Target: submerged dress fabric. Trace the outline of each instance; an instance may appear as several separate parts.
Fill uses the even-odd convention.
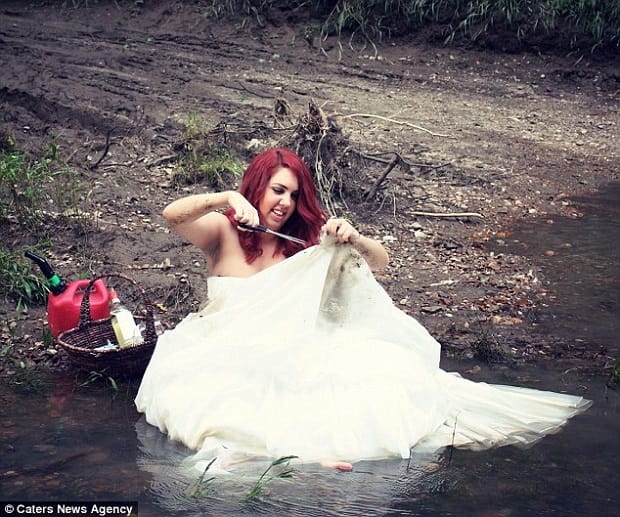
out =
[[[203,311],[190,314],[172,330],[161,335],[136,397],[136,406],[150,424],[199,453],[202,458],[216,457],[224,462],[251,456],[277,457],[294,454],[304,461],[372,459],[409,456],[412,449],[426,452],[450,445],[475,449],[511,444],[528,444],[559,429],[569,418],[586,409],[591,403],[581,397],[523,388],[473,382],[439,368],[440,344],[414,319],[398,309],[373,276],[366,263],[348,246],[336,245],[330,238],[248,278],[212,277],[208,280],[209,302]]]

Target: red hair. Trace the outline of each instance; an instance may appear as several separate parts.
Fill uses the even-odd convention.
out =
[[[285,148],[273,148],[262,152],[252,160],[245,171],[239,191],[254,207],[258,207],[274,173],[282,167],[287,168],[296,176],[298,183],[298,194],[295,211],[279,231],[305,240],[307,247],[318,243],[320,229],[327,219],[327,215],[321,207],[317,199],[316,191],[312,175],[304,161],[294,152]],[[246,262],[250,264],[263,253],[260,243],[260,235],[256,232],[247,232],[239,231],[239,242],[245,254]],[[289,257],[302,250],[305,246],[280,238],[276,250],[281,250],[285,257]],[[234,209],[229,208],[225,213],[233,225],[237,228],[237,223],[234,218]]]

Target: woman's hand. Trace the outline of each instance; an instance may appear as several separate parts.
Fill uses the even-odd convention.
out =
[[[330,218],[321,229],[325,234],[335,237],[339,243],[347,243],[352,245],[364,258],[372,270],[379,270],[384,268],[388,264],[389,258],[387,252],[381,243],[371,238],[362,236],[352,225],[348,220],[341,218]]]
[[[331,218],[322,226],[322,231],[327,235],[335,237],[339,243],[348,243],[354,245],[360,239],[360,234],[349,221],[343,218]]]
[[[243,223],[252,226],[256,226],[260,224],[260,218],[256,209],[243,195],[235,191],[229,191],[228,204],[235,211],[234,218],[238,223]]]

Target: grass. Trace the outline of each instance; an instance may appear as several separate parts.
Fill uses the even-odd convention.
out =
[[[203,119],[199,114],[195,113],[189,113],[186,118],[185,123],[185,135],[187,139],[191,141],[198,140],[205,137],[207,133],[205,121]]]
[[[23,252],[21,248],[16,251],[0,246],[0,281],[4,294],[6,300],[10,299],[16,303],[19,310],[30,305],[39,305],[45,303],[47,295],[47,288],[44,280],[42,276],[33,273],[31,264],[24,259]]]
[[[215,477],[206,478],[206,474],[210,468],[217,459],[215,456],[207,465],[203,471],[194,485],[190,487],[191,491],[189,494],[189,498],[202,498],[206,496],[207,491],[211,484],[215,479]]]
[[[103,381],[109,384],[114,393],[115,397],[119,391],[119,387],[117,382],[115,378],[107,374],[106,373],[105,369],[103,370],[96,370],[90,371],[87,377],[84,381],[79,384],[79,387],[86,387],[93,384]]]
[[[212,0],[203,7],[201,15],[204,19],[222,20],[228,17],[243,18],[237,26],[239,30],[247,29],[252,21],[264,28],[272,12],[285,9],[304,13],[308,19],[317,20],[317,39],[322,42],[331,36],[336,36],[341,54],[343,40],[352,48],[356,42],[363,48],[371,45],[377,54],[376,42],[395,35],[409,34],[433,27],[443,34],[444,44],[451,45],[458,41],[479,41],[488,36],[498,36],[508,48],[517,43],[534,49],[546,38],[553,38],[553,45],[560,44],[562,48],[596,51],[601,48],[620,47],[620,3],[616,0],[361,0],[321,0],[314,2],[303,0]],[[99,0],[65,0],[61,5],[66,8],[83,8],[97,5]],[[144,0],[128,2],[131,11],[149,9],[149,3]],[[302,29],[303,38],[313,45],[314,30]],[[320,43],[318,48],[326,52]],[[120,7],[119,0],[115,4]]]
[[[90,223],[83,215],[79,207],[84,198],[80,194],[80,180],[77,172],[58,161],[59,150],[54,139],[41,151],[39,158],[32,158],[16,147],[10,135],[0,135],[0,220],[2,232],[0,247],[0,280],[2,287],[1,295],[6,300],[10,299],[16,302],[18,307],[44,303],[47,292],[42,276],[33,273],[32,266],[22,255],[28,248],[38,253],[52,245],[51,236],[55,236],[60,228],[65,232],[70,229],[82,234]],[[22,236],[26,227],[29,240],[36,242],[17,246],[11,243],[24,241],[13,237]]]
[[[331,36],[337,36],[339,49],[342,49],[342,42],[347,40],[351,48],[357,41],[362,47],[371,46],[377,51],[375,43],[396,34],[414,33],[432,26],[444,34],[444,44],[450,45],[459,40],[478,41],[487,36],[499,35],[505,45],[517,43],[535,47],[541,38],[551,37],[565,47],[594,51],[603,47],[611,48],[620,46],[620,3],[616,0],[361,0],[319,0],[315,2],[304,0],[213,0],[206,2],[201,14],[204,19],[221,20],[227,17],[243,17],[238,26],[239,30],[248,28],[252,19],[262,28],[272,12],[284,9],[303,12],[309,19],[318,20],[320,42]],[[92,7],[98,4],[98,0],[65,0],[61,5],[66,8]],[[128,2],[130,10],[149,9],[149,2],[142,0]],[[311,33],[304,31],[304,39],[310,42]]]
[[[575,47],[581,39],[589,39],[592,49],[599,46],[612,44],[616,46],[620,45],[620,4],[613,0],[479,0],[464,5],[462,9],[457,8],[452,16],[446,41],[450,42],[458,35],[464,36],[474,41],[487,34],[494,32],[499,28],[505,28],[517,41],[527,41],[534,38],[538,35],[561,34],[571,47]],[[457,4],[461,3],[453,1],[448,3]]]
[[[569,47],[588,47],[593,51],[601,47],[620,47],[620,3],[616,0],[369,0],[323,0],[310,3],[303,0],[294,0],[285,3],[290,10],[306,10],[311,17],[319,20],[319,30],[321,41],[330,36],[337,36],[339,44],[347,39],[350,47],[356,41],[365,46],[372,45],[376,50],[375,43],[396,34],[412,33],[433,26],[444,32],[444,44],[451,44],[460,39],[476,41],[485,36],[497,34],[507,39],[526,44],[547,36],[552,36]],[[261,14],[282,6],[283,2],[273,0],[257,2],[245,0],[214,0],[205,11],[204,17],[220,19],[241,13],[255,17],[261,26]]]
[[[283,456],[273,461],[261,475],[254,486],[246,495],[246,500],[253,500],[261,494],[266,485],[276,479],[283,479],[292,478],[294,470],[289,468],[290,460],[297,458],[297,456],[292,455],[290,456]],[[273,468],[283,466],[283,469],[275,474],[271,474]]]
[[[182,149],[177,167],[172,179],[174,185],[189,185],[206,181],[210,186],[218,188],[226,187],[242,176],[244,169],[244,163],[241,158],[225,147],[209,142],[209,133],[202,118],[196,114],[189,114],[186,119],[184,140],[181,145]]]
[[[228,150],[214,145],[209,145],[205,147],[197,148],[190,144],[186,148],[178,164],[178,168],[174,174],[172,180],[175,185],[186,185],[199,183],[205,181],[211,186],[220,188],[230,184],[232,180],[240,177],[243,173],[243,163]]]
[[[86,7],[95,6],[101,2],[98,0],[65,0],[62,4],[62,8],[68,8],[70,7],[76,9]],[[145,4],[146,0],[133,0],[132,5],[134,8],[143,7]],[[118,1],[119,0],[115,0],[117,7],[119,6]]]
[[[0,219],[8,220],[13,218],[22,223],[29,223],[32,219],[36,219],[38,211],[45,198],[45,185],[50,175],[49,167],[50,159],[45,157],[35,161],[29,161],[25,154],[17,150],[11,150],[0,153]]]
[[[16,147],[10,136],[5,136],[0,143],[0,212],[0,221],[29,225],[41,226],[52,217],[79,213],[78,205],[80,200],[79,192],[79,180],[76,171],[58,162],[58,147],[53,139],[40,153],[41,157],[33,159]]]
[[[291,455],[277,458],[276,460],[272,461],[253,486],[245,495],[245,501],[251,501],[257,498],[268,484],[277,479],[288,479],[292,478],[294,471],[289,465],[291,460],[297,458],[297,456]],[[209,470],[217,459],[215,456],[207,465],[195,483],[192,483],[186,490],[186,496],[193,499],[206,497],[216,476],[206,477]],[[277,467],[281,467],[275,474],[274,471]]]

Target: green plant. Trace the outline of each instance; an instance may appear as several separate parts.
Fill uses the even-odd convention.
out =
[[[313,25],[306,25],[301,28],[300,34],[302,38],[310,47],[314,46],[314,38],[320,34],[320,29]]]
[[[18,222],[25,222],[34,217],[44,198],[44,185],[49,173],[49,162],[46,158],[30,163],[24,153],[15,150],[11,150],[0,153],[0,219],[16,218]]]
[[[221,187],[229,183],[229,180],[240,177],[244,169],[242,160],[226,149],[212,144],[198,146],[192,142],[186,142],[185,149],[179,162],[179,167],[173,177],[173,183],[178,184],[194,184],[204,180],[210,185],[216,187]]]
[[[106,374],[106,369],[100,371],[96,370],[90,371],[87,378],[78,385],[81,387],[86,387],[94,383],[101,381],[107,381],[110,385],[116,397],[119,391],[118,382],[111,376]]]
[[[189,497],[194,498],[200,498],[206,496],[206,489],[216,477],[212,477],[205,479],[206,474],[209,469],[216,460],[218,458],[213,458],[207,465],[193,486],[190,486],[191,492],[189,493]]]
[[[53,335],[50,330],[46,328],[46,329],[43,330],[43,343],[45,348],[48,349],[54,346],[55,342]]]
[[[272,462],[259,478],[254,486],[246,495],[246,500],[251,500],[259,496],[266,485],[275,479],[284,479],[292,477],[294,470],[295,469],[289,468],[290,460],[297,458],[297,456],[291,455],[278,458]],[[268,473],[275,467],[283,466],[284,466],[282,471],[272,475]]]
[[[443,29],[446,45],[458,38],[477,40],[486,35],[500,34],[506,42],[510,40],[524,43],[539,41],[541,36],[551,36],[565,47],[591,49],[620,46],[620,3],[615,0],[472,0],[466,2],[462,0],[339,0],[318,2],[313,5],[322,20],[321,35],[323,39],[332,34],[337,35],[339,42],[345,31],[352,36],[359,35],[368,43],[395,34],[415,31],[430,24]]]
[[[333,34],[337,36],[339,48],[342,49],[341,40],[345,32],[349,33],[348,45],[351,49],[356,38],[361,41],[363,49],[369,44],[374,48],[375,56],[378,52],[374,40],[381,41],[385,35],[390,33],[390,15],[379,4],[392,2],[380,2],[348,0],[338,0],[322,23],[320,29],[320,39],[325,40],[329,36]],[[395,6],[397,10],[401,6]]]
[[[83,201],[89,198],[81,190],[80,173],[71,167],[61,166],[50,176],[50,180],[47,185],[47,199],[49,203],[54,209],[54,213],[48,214],[44,214],[60,220],[63,226],[68,226],[74,228],[82,233],[86,231],[92,225],[92,218],[79,207]]]
[[[56,234],[59,226],[64,233],[68,227],[81,235],[87,234],[92,224],[90,217],[79,208],[86,198],[81,191],[80,176],[76,170],[65,165],[58,164],[59,149],[54,136],[41,152],[43,156],[37,159],[31,159],[22,151],[16,148],[11,138],[0,134],[0,222],[9,222],[3,229],[3,241],[14,232],[22,232],[25,225],[29,228],[29,234],[37,238],[41,242]],[[6,261],[7,251],[3,250],[3,256],[0,262],[0,274],[3,278],[16,279],[16,283],[11,283],[9,288],[24,287],[17,290],[19,299],[26,301],[30,297],[29,286],[32,282],[22,282],[23,268],[18,261]]]
[[[23,250],[14,251],[0,246],[0,281],[3,287],[5,299],[11,299],[17,303],[18,309],[33,304],[41,304],[45,303],[47,294],[47,288],[42,277],[33,273],[30,263],[25,262]]]
[[[194,113],[189,113],[186,118],[185,125],[185,135],[188,140],[192,140],[202,138],[206,135],[205,124],[204,120],[201,115]]]
[[[432,25],[443,30],[446,45],[458,39],[477,40],[486,35],[500,34],[507,43],[511,40],[519,42],[538,41],[540,36],[553,36],[556,41],[562,41],[565,46],[596,49],[600,47],[620,47],[620,3],[616,0],[372,0],[320,0],[314,3],[303,0],[291,0],[288,6],[290,10],[311,10],[311,16],[319,21],[318,33],[320,42],[331,36],[337,36],[338,48],[342,50],[342,42],[346,37],[351,48],[356,39],[364,46],[371,45],[377,50],[374,42],[396,34],[410,33]],[[274,2],[269,0],[212,0],[202,13],[204,18],[221,19],[229,15],[242,13],[247,15],[241,24],[244,28],[252,18],[262,27],[264,14],[274,7]],[[313,33],[304,28],[302,36],[311,45]],[[320,43],[318,48],[325,51]]]
[[[51,215],[45,210],[44,206],[54,206],[55,210],[62,213],[67,209],[76,211],[80,198],[78,194],[79,180],[76,172],[67,166],[51,167],[57,161],[59,149],[54,139],[45,148],[42,158],[30,160],[25,153],[13,147],[0,152],[0,218],[24,224],[41,224]]]
[[[5,344],[0,348],[0,362],[4,363],[13,359],[13,346],[14,346],[12,342]]]
[[[205,18],[221,19],[227,16],[237,13],[243,13],[249,15],[255,16],[260,26],[263,22],[259,14],[267,11],[272,8],[273,0],[212,0],[209,6],[203,12],[202,16]],[[245,25],[246,21],[244,20],[241,25]]]

